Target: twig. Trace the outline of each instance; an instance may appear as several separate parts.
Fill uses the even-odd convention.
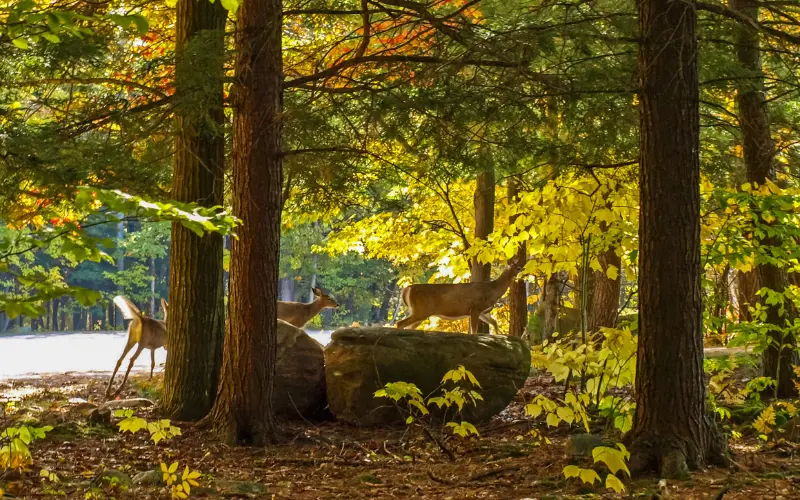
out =
[[[435,442],[440,449],[449,457],[452,462],[456,462],[456,457],[452,451],[445,446],[443,442],[434,436],[427,428],[423,428],[423,434],[428,438]]]
[[[484,478],[489,477],[500,474],[506,472],[519,470],[520,466],[518,465],[510,465],[474,474],[469,477],[468,481],[476,481]]]
[[[456,484],[452,481],[446,480],[438,477],[434,475],[432,471],[428,470],[427,473],[428,477],[432,480],[438,483],[448,485],[452,485]]]

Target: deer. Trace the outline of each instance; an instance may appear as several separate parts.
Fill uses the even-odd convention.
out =
[[[144,316],[130,300],[121,295],[114,297],[113,302],[121,311],[124,319],[131,320],[127,330],[128,336],[127,343],[115,367],[106,389],[106,397],[110,396],[113,381],[125,357],[134,346],[138,344],[137,348],[130,360],[129,364],[121,384],[112,397],[118,396],[123,388],[135,361],[145,348],[151,349],[151,364],[150,379],[152,379],[155,365],[155,350],[162,347],[167,349],[167,328],[166,324],[168,311],[168,303],[161,298],[161,305],[164,312],[164,320],[158,320]]]
[[[298,328],[302,328],[314,317],[324,309],[329,308],[338,308],[339,304],[332,298],[316,287],[311,290],[315,296],[315,300],[309,303],[282,301],[277,301],[277,311],[278,319],[289,323]]]
[[[496,303],[505,293],[516,276],[524,266],[525,261],[517,259],[509,263],[509,265],[497,279],[491,281],[453,284],[414,284],[402,289],[401,298],[409,312],[409,316],[399,321],[395,327],[399,329],[414,329],[418,324],[432,316],[448,320],[470,318],[470,333],[476,334],[479,320],[495,328],[495,333],[500,332],[497,323],[490,314]]]

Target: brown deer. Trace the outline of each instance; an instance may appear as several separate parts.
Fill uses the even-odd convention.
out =
[[[128,339],[122,355],[117,362],[106,389],[106,396],[109,397],[114,378],[118,371],[124,358],[133,347],[138,344],[137,349],[131,358],[122,382],[113,396],[116,397],[122,390],[136,359],[141,353],[143,349],[147,348],[151,350],[151,367],[150,378],[152,378],[155,365],[155,350],[161,347],[167,348],[167,331],[166,322],[168,310],[168,303],[161,298],[161,304],[165,319],[158,320],[144,316],[130,300],[122,296],[115,296],[113,301],[123,314],[124,319],[132,321],[128,327]]]
[[[326,308],[338,308],[339,304],[327,294],[323,293],[320,289],[315,287],[312,290],[316,298],[313,302],[308,303],[277,301],[277,314],[279,319],[289,323],[298,328],[302,328],[314,317]]]
[[[451,284],[415,284],[402,289],[401,298],[409,311],[409,316],[399,321],[395,326],[399,329],[408,328],[413,329],[420,323],[432,316],[448,320],[470,318],[470,333],[476,333],[479,320],[494,327],[496,334],[499,326],[489,314],[497,302],[505,293],[516,276],[525,264],[525,260],[514,260],[497,279],[487,282],[482,282]]]

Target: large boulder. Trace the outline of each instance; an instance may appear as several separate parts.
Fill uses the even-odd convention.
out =
[[[327,404],[323,346],[302,330],[279,320],[278,327],[276,366],[276,377],[274,386],[273,405],[276,415],[287,419],[312,418],[323,418]]]
[[[506,407],[526,381],[531,365],[530,350],[527,344],[519,338],[497,335],[471,335],[376,327],[372,328],[344,328],[333,333],[331,342],[325,349],[325,366],[329,408],[337,419],[361,425],[384,425],[402,422],[402,415],[387,400],[374,398],[374,392],[389,382],[401,381],[415,384],[426,397],[438,388],[445,373],[462,365],[474,374],[481,386],[480,393],[485,400],[464,410],[464,419],[474,424],[487,421]]]

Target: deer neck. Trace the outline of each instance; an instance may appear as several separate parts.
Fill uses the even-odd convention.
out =
[[[491,282],[494,293],[497,297],[495,298],[499,299],[505,292],[509,287],[511,283],[517,272],[514,268],[508,266],[499,277]]]
[[[324,309],[324,304],[323,306],[322,298],[318,297],[315,300],[307,304],[306,304],[310,314],[311,314],[311,317],[315,316],[319,313]]]

